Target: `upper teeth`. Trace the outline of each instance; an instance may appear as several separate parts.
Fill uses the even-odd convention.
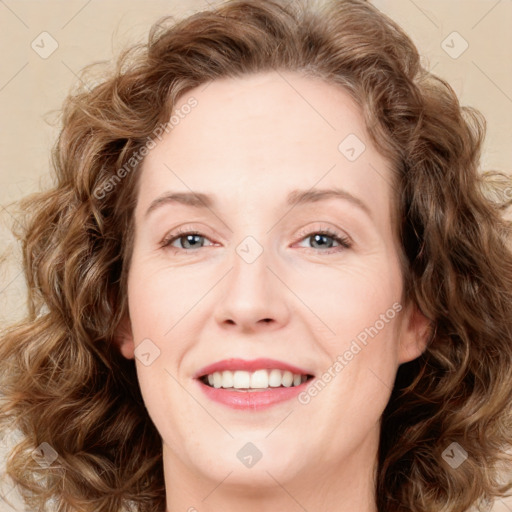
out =
[[[254,372],[242,371],[241,370],[216,372],[207,376],[208,383],[215,388],[237,388],[235,389],[252,388],[261,389],[271,387],[278,387],[282,386],[287,387],[299,385],[307,379],[306,375],[297,374],[287,371],[276,369],[262,369]]]

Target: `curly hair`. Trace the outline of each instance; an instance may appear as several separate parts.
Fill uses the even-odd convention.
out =
[[[177,21],[168,15],[152,26],[147,43],[128,47],[95,86],[80,86],[66,97],[62,111],[62,127],[51,156],[56,179],[53,187],[20,200],[16,236],[22,241],[23,265],[28,290],[27,317],[3,331],[0,347],[2,398],[0,412],[1,427],[17,429],[21,436],[10,452],[6,470],[29,505],[39,510],[78,511],[164,511],[165,501],[161,439],[144,406],[133,361],[122,357],[114,342],[116,330],[127,313],[127,278],[133,241],[133,219],[140,163],[148,142],[171,115],[176,101],[192,88],[216,79],[266,71],[291,71],[343,87],[359,105],[372,143],[393,163],[394,219],[399,236],[405,300],[415,303],[434,326],[423,356],[400,366],[390,400],[382,416],[375,499],[380,512],[463,512],[476,505],[483,508],[509,491],[512,484],[503,480],[502,471],[511,462],[512,416],[512,273],[511,224],[502,214],[512,202],[512,186],[505,173],[480,173],[479,160],[487,122],[477,109],[461,106],[450,84],[423,68],[415,44],[395,22],[364,0],[334,0],[321,3],[234,0]],[[49,467],[43,467],[30,455],[44,441],[55,450],[59,458]],[[456,442],[469,456],[456,470],[446,463],[442,453]]]

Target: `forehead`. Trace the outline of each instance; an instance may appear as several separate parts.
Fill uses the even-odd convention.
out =
[[[293,189],[309,189],[317,184],[319,188],[342,187],[352,194],[364,197],[374,208],[386,210],[389,204],[389,187],[385,175],[390,173],[388,162],[370,143],[359,107],[344,89],[317,78],[305,77],[294,73],[268,72],[239,77],[216,80],[198,87],[184,94],[175,105],[172,126],[145,159],[142,168],[140,195],[141,209],[167,189],[180,192],[203,192],[236,202],[248,204],[252,198],[270,202],[281,201]]]
[[[231,142],[230,156],[244,156],[238,148],[242,145],[244,150],[249,150],[248,156],[253,160],[259,155],[263,161],[272,150],[272,158],[280,154],[289,159],[290,148],[302,157],[308,154],[318,157],[318,151],[330,146],[337,157],[338,151],[336,141],[341,134],[358,132],[360,138],[366,138],[360,109],[346,91],[339,86],[325,82],[319,78],[306,77],[295,73],[270,71],[234,78],[225,78],[211,82],[185,94],[178,101],[174,111],[179,113],[193,96],[198,104],[188,115],[181,118],[179,125],[174,128],[176,146],[191,130],[195,132],[196,142],[208,144],[212,156],[217,156],[216,148],[226,158],[225,146]],[[299,148],[292,145],[300,144]]]

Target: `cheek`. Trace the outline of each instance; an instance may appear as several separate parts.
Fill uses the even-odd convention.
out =
[[[325,437],[333,440],[333,445],[341,449],[345,438],[355,439],[377,422],[388,401],[395,378],[398,365],[398,321],[404,307],[400,304],[401,292],[401,280],[399,267],[384,259],[379,264],[350,268],[336,279],[324,280],[323,294],[316,294],[311,306],[322,313],[322,333],[317,337],[329,362],[320,378],[327,390],[319,392],[318,411],[326,425]],[[353,418],[352,422],[344,426],[340,435],[337,430],[338,423],[328,421],[333,416],[342,418],[348,415]],[[325,404],[340,404],[339,409],[331,410]],[[311,398],[305,395],[305,401]]]
[[[181,316],[185,313],[184,306],[187,302],[187,295],[191,295],[191,283],[182,283],[180,269],[171,269],[157,268],[153,265],[145,265],[143,261],[135,261],[130,271],[128,282],[128,304],[136,345],[138,339],[153,336],[161,340]]]
[[[128,304],[135,347],[135,358],[138,384],[149,415],[159,431],[167,422],[165,411],[169,410],[180,390],[174,379],[177,375],[175,369],[183,352],[179,337],[173,336],[172,327],[178,320],[176,312],[180,294],[176,287],[171,286],[169,272],[155,272],[151,266],[135,260],[130,270],[128,281]],[[173,350],[167,350],[171,341]]]
[[[310,326],[329,362],[325,369],[325,380],[334,381],[330,391],[338,397],[334,400],[346,404],[354,415],[361,414],[361,426],[372,423],[386,404],[396,376],[399,342],[398,327],[403,308],[400,303],[402,288],[402,282],[399,264],[397,258],[380,253],[362,263],[349,266],[333,274],[331,269],[323,275],[319,274],[314,281],[318,285],[307,299],[307,305],[320,317]],[[363,402],[369,406],[369,410],[361,410]]]
[[[294,290],[304,301],[317,318],[315,329],[317,324],[325,339],[331,339],[337,345],[344,340],[350,340],[366,328],[373,326],[394,304],[400,301],[402,288],[400,271],[396,260],[380,256],[371,258],[338,268],[319,268],[297,279]]]

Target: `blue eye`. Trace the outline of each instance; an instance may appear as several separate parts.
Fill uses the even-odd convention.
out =
[[[318,251],[327,253],[328,254],[350,248],[352,245],[350,240],[346,237],[335,231],[325,229],[323,230],[301,233],[300,240],[305,240],[309,239],[311,243],[319,245]],[[162,248],[169,248],[176,252],[183,251],[190,252],[195,251],[203,247],[200,240],[210,240],[197,231],[192,231],[181,230],[171,234],[164,239],[161,244]],[[181,248],[172,245],[176,241],[180,241]],[[333,247],[333,242],[326,242],[329,238],[339,245]],[[333,248],[337,250],[326,252],[325,248],[329,249]]]
[[[320,250],[320,252],[327,252],[328,255],[332,252],[338,252],[344,249],[349,249],[352,245],[350,240],[346,237],[341,234],[336,232],[329,229],[323,229],[323,230],[306,233],[301,233],[301,240],[310,240],[310,243],[314,244],[318,244],[322,247],[329,249],[333,248],[332,242],[325,242],[326,239],[330,239],[339,244],[338,248],[334,247],[335,251]],[[314,249],[316,247],[311,247]]]
[[[197,239],[200,238],[207,239],[202,234],[196,231],[187,231],[183,232],[178,232],[165,238],[162,243],[162,247],[170,247],[173,242],[177,240],[181,241],[185,240],[185,244],[192,244],[192,247],[184,247],[183,244],[181,248],[172,247],[175,249],[180,249],[188,251],[194,250],[198,248],[200,243],[197,243]]]

